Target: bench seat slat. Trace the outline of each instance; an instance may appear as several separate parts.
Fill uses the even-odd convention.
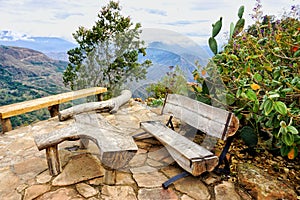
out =
[[[0,118],[4,119],[7,118],[18,115],[22,114],[43,108],[59,104],[84,97],[88,96],[102,93],[107,91],[107,89],[102,87],[94,87],[92,88],[91,88],[75,91],[59,94],[41,98],[13,104],[2,106],[0,108]]]
[[[149,121],[147,122],[142,122],[141,127],[146,131],[152,135],[158,140],[166,147],[170,154],[179,165],[187,171],[195,176],[199,175],[206,171],[212,171],[218,163],[218,157],[214,155],[214,154],[203,147],[197,144],[183,136],[170,129],[166,126],[160,122],[156,121]]]

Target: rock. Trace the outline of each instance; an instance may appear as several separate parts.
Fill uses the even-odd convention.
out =
[[[218,179],[211,176],[210,176],[203,181],[208,185],[214,184]]]
[[[130,160],[129,165],[131,167],[138,167],[143,166],[147,158],[147,154],[145,153],[139,153],[137,154]]]
[[[167,164],[165,164],[161,162],[156,161],[156,160],[149,159],[148,158],[146,163],[150,166],[153,167],[160,168],[166,165]]]
[[[103,177],[99,177],[99,178],[92,179],[87,182],[91,185],[93,185],[98,186],[102,184],[103,184]]]
[[[210,200],[211,196],[209,192],[207,187],[197,178],[195,177],[189,176],[179,180],[174,183],[176,190],[180,191],[182,193],[186,194],[191,197],[198,200]]]
[[[36,199],[37,200],[71,200],[84,200],[74,189],[70,188],[62,188],[46,193]]]
[[[155,172],[147,173],[143,173],[133,174],[133,176],[139,187],[147,187],[151,188],[156,187],[161,187],[164,182],[168,180],[166,176],[162,173],[157,171]]]
[[[33,177],[41,172],[46,170],[48,168],[47,163],[45,158],[39,158],[35,157],[33,158],[27,159],[22,162],[18,163],[14,165],[14,172],[19,175],[27,174],[28,173],[33,174]]]
[[[215,199],[218,200],[239,200],[241,199],[239,195],[236,193],[235,188],[233,183],[225,181],[222,182],[222,183],[214,187],[215,195]]]
[[[184,194],[181,198],[181,200],[196,200]]]
[[[183,172],[183,170],[177,167],[170,165],[168,166],[161,169],[161,170],[166,176],[170,178],[179,174]]]
[[[173,189],[167,189],[167,190],[160,188],[153,188],[149,189],[145,188],[143,188],[138,191],[138,199],[141,200],[176,200],[180,198],[176,194]]]
[[[153,172],[157,171],[157,169],[146,165],[146,166],[137,167],[135,168],[131,168],[130,171],[134,174],[143,173],[141,174]]]
[[[52,178],[52,176],[50,175],[48,170],[46,171],[41,174],[40,174],[36,177],[36,181],[41,184],[44,184],[50,182],[50,181]]]
[[[80,194],[86,198],[89,198],[98,194],[100,192],[96,190],[96,189],[89,185],[84,183],[80,183],[76,185],[76,189]]]
[[[72,158],[67,165],[66,165],[61,174],[60,174],[52,181],[52,185],[55,186],[64,186],[74,184],[79,182],[96,178],[104,175],[104,170],[100,163],[98,159],[89,154],[82,154]]]
[[[119,185],[134,185],[135,183],[135,181],[133,179],[131,174],[127,173],[119,172],[117,170],[116,177],[116,184]]]
[[[255,199],[260,200],[287,199],[297,199],[297,196],[294,190],[284,183],[280,181],[277,180],[276,177],[272,176],[255,166],[247,163],[243,163],[238,165],[238,175],[239,183],[245,186],[247,190],[250,190],[250,193]]]
[[[112,186],[104,185],[101,192],[101,198],[105,200],[137,200],[135,193],[132,187],[128,186]]]
[[[0,170],[0,197],[9,196],[11,196],[7,194],[11,194],[13,189],[18,187],[19,184],[20,186],[20,180],[18,176],[17,176],[9,170]]]
[[[30,200],[34,199],[39,196],[40,196],[45,193],[49,191],[51,187],[49,186],[51,185],[34,185],[29,187],[25,190],[24,199],[25,200]]]
[[[170,157],[170,155],[164,146],[163,148],[161,148],[155,151],[151,152],[149,152],[148,157],[153,160],[160,161],[168,157]]]

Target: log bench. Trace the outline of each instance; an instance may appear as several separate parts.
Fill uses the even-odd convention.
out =
[[[207,171],[211,171],[221,165],[225,158],[226,153],[227,153],[235,133],[238,129],[239,125],[239,121],[234,114],[225,110],[211,106],[184,96],[175,94],[168,94],[162,109],[162,114],[169,114],[171,115],[167,124],[166,125],[158,121],[146,121],[140,123],[141,128],[153,136],[163,144],[174,159],[185,171],[184,173],[178,175],[163,183],[163,187],[166,188],[175,181],[190,174],[194,176],[198,176]],[[219,158],[208,150],[174,131],[172,119],[174,117],[207,134],[222,140],[228,140]]]
[[[51,175],[57,175],[62,171],[59,159],[58,143],[69,140],[71,141],[80,139],[81,147],[86,148],[89,140],[93,141],[99,148],[99,154],[98,156],[106,170],[108,175],[103,178],[109,184],[113,184],[113,175],[116,169],[119,169],[125,166],[133,157],[137,151],[139,149],[131,136],[125,134],[105,120],[105,118],[99,114],[94,113],[84,113],[73,116],[75,122],[67,127],[56,130],[47,134],[43,134],[35,136],[35,142],[39,150],[46,149],[46,155],[49,171]]]
[[[76,91],[69,92],[56,95],[49,96],[32,100],[17,103],[3,106],[0,107],[0,119],[2,127],[2,133],[12,130],[12,126],[11,124],[10,117],[41,109],[47,107],[48,107],[49,112],[51,117],[57,116],[59,112],[59,104],[73,100],[93,95],[98,95],[99,99],[102,92],[103,93],[107,91],[107,89],[102,87],[94,87],[92,88],[84,89]]]

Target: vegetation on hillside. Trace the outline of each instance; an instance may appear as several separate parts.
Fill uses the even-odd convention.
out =
[[[147,67],[152,63],[148,60],[141,63],[138,62],[138,54],[146,55],[145,49],[143,46],[143,41],[140,40],[141,27],[140,23],[134,24],[129,17],[122,16],[120,12],[121,8],[118,2],[110,1],[107,5],[102,8],[98,15],[98,19],[90,30],[84,27],[80,27],[73,36],[79,46],[68,51],[69,59],[69,64],[64,74],[63,78],[65,84],[70,86],[72,89],[77,88],[77,89],[94,86],[108,87],[109,96],[111,96],[113,92],[117,92],[126,81],[145,79]]]
[[[67,91],[61,80],[61,73],[66,68],[67,62],[55,61],[50,59],[40,52],[24,48],[0,46],[0,106],[24,101],[60,93]],[[29,124],[35,121],[43,120],[49,118],[49,113],[47,109],[40,110],[18,116],[12,117],[11,121],[13,127]]]
[[[299,134],[300,126],[300,31],[299,8],[293,7],[290,13],[283,15],[279,20],[272,16],[262,16],[261,4],[257,0],[257,5],[254,9],[253,19],[255,23],[239,34],[233,34],[229,39],[223,50],[219,52],[212,48],[216,55],[212,58],[210,63],[204,68],[204,72],[209,75],[205,77],[200,77],[198,70],[194,73],[196,81],[206,87],[196,90],[196,94],[207,99],[215,98],[218,103],[233,111],[237,115],[240,120],[242,128],[240,131],[240,135],[251,148],[254,148],[259,140],[261,145],[266,145],[271,150],[280,150],[281,155],[293,159],[297,156],[300,145],[300,138]],[[218,87],[214,83],[222,83],[225,87]],[[219,97],[222,92],[223,96]]]

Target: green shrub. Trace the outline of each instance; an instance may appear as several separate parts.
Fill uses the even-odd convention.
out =
[[[158,99],[165,98],[166,93],[173,93],[178,94],[187,95],[188,91],[188,88],[187,81],[182,70],[181,70],[179,66],[176,66],[174,70],[175,71],[168,72],[161,80],[154,84],[151,84],[148,88],[147,86],[146,90],[149,94],[149,96]]]
[[[224,83],[226,93],[225,98],[219,98],[220,103],[225,105],[237,115],[240,120],[241,125],[248,128],[240,130],[245,139],[247,134],[242,132],[245,130],[249,133],[249,126],[259,136],[272,136],[272,148],[280,149],[281,155],[293,159],[298,155],[298,149],[300,145],[300,138],[299,134],[300,124],[300,26],[299,15],[293,13],[276,20],[273,16],[258,17],[256,22],[245,31],[229,39],[222,52],[218,52],[204,69],[209,78],[201,78],[198,71],[194,73],[195,79],[202,84],[205,82],[206,84],[215,83],[218,78]],[[218,87],[210,87],[214,94],[218,94]],[[259,3],[254,16],[258,16],[260,6]],[[196,91],[197,95],[206,93]],[[216,97],[210,95],[210,99]],[[256,141],[253,137],[251,141]],[[262,139],[268,137],[259,137]]]

